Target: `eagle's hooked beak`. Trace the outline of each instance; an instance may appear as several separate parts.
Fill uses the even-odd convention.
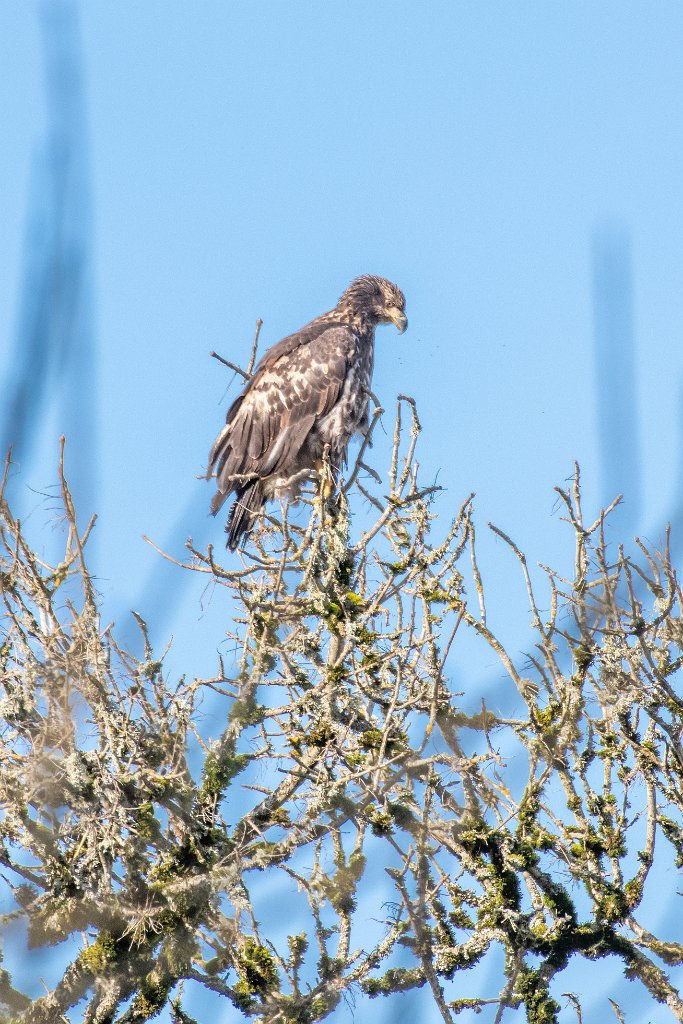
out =
[[[408,321],[404,313],[396,307],[390,307],[387,311],[387,315],[397,328],[400,333],[404,333],[408,325]]]

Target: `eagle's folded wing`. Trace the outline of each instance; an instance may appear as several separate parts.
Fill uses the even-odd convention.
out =
[[[357,356],[359,343],[356,331],[344,325],[312,324],[273,348],[259,365],[243,394],[238,397],[228,412],[225,426],[216,440],[210,454],[207,477],[215,472],[218,491],[212,502],[212,513],[217,512],[229,494],[250,480],[292,475],[297,469],[297,458],[315,424],[332,410],[340,397],[350,368]]]

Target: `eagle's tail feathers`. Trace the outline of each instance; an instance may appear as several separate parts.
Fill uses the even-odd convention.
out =
[[[237,497],[231,508],[226,528],[228,536],[227,544],[231,551],[235,551],[240,542],[251,530],[255,520],[264,504],[264,492],[262,480],[254,480],[237,491]]]

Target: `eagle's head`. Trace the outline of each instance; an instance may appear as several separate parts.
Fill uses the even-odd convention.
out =
[[[366,275],[356,278],[343,293],[337,305],[337,310],[348,322],[355,323],[363,327],[373,327],[377,324],[393,322],[401,333],[405,331],[408,323],[405,313],[405,298],[401,290],[389,280],[373,275]]]

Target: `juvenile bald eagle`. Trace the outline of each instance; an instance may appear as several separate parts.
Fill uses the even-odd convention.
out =
[[[334,309],[318,317],[268,350],[243,390],[228,410],[226,423],[216,439],[209,456],[207,479],[216,476],[217,490],[210,508],[214,516],[231,493],[236,493],[226,527],[229,548],[233,551],[248,532],[266,500],[295,492],[300,481],[324,474],[323,456],[326,450],[333,485],[346,459],[348,444],[354,433],[368,426],[368,395],[373,371],[374,335],[377,324],[393,322],[401,333],[406,329],[405,300],[401,290],[386,279],[369,275],[356,278],[345,291]]]

